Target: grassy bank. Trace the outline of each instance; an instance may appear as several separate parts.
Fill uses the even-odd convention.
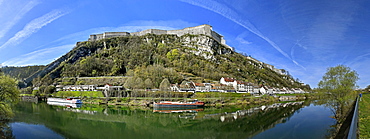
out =
[[[56,97],[91,97],[95,98],[104,97],[102,92],[100,91],[60,91],[53,94]]]
[[[359,138],[367,139],[370,138],[370,95],[368,92],[367,94],[363,94],[363,96],[359,104]]]

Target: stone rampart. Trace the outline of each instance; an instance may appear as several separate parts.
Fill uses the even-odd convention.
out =
[[[227,45],[226,44],[226,40],[224,40],[223,36],[212,30],[212,26],[206,24],[202,25],[193,27],[189,27],[179,30],[168,30],[150,29],[138,32],[131,32],[133,33],[125,32],[107,32],[100,34],[98,34],[90,35],[89,41],[94,41],[107,38],[123,36],[131,36],[129,35],[136,36],[142,36],[148,34],[157,34],[155,35],[170,34],[180,36],[182,36],[186,34],[199,35],[203,34],[204,35],[209,36],[213,38],[218,42],[223,45],[224,45],[228,48],[232,49],[233,51],[233,48]]]

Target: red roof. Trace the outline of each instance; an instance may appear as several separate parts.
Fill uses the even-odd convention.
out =
[[[246,82],[241,81],[237,81],[237,84],[246,84]]]
[[[206,86],[202,83],[194,83],[196,87],[197,86]]]
[[[225,82],[234,82],[235,80],[236,79],[230,78],[224,78]]]

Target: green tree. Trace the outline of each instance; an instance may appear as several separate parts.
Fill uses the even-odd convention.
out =
[[[354,91],[356,87],[356,83],[359,78],[357,72],[343,65],[339,65],[335,67],[328,68],[327,71],[320,82],[319,81],[318,88],[319,90],[330,94],[330,97],[333,101],[333,107],[335,110],[335,118],[337,119],[339,123],[341,123],[344,117],[344,113],[346,112],[350,105],[349,101],[351,101]]]
[[[136,89],[140,89],[144,88],[144,84],[143,80],[139,77],[138,79],[137,77],[134,83],[134,88]]]
[[[327,72],[325,74],[322,78],[318,85],[319,89],[326,92],[330,92],[335,99],[338,99],[343,98],[349,93],[356,89],[356,83],[359,78],[357,72],[350,69],[350,68],[343,65],[339,65],[339,66],[328,68]]]
[[[125,82],[123,86],[127,89],[133,89],[135,85],[135,83],[134,85],[135,79],[133,77],[129,77]]]
[[[370,92],[370,85],[369,85],[363,90],[366,92]]]
[[[176,60],[179,55],[179,53],[178,49],[172,49],[174,50],[170,51],[166,54],[167,58],[171,60],[172,62],[175,58]]]
[[[166,77],[165,80],[164,78],[160,84],[160,87],[159,87],[161,91],[170,91],[170,83],[168,79]]]
[[[44,90],[44,93],[47,94],[51,94],[55,92],[56,88],[55,86],[51,85],[47,86]]]
[[[0,120],[10,118],[13,114],[11,110],[10,105],[12,103],[16,103],[18,100],[19,91],[17,87],[17,81],[14,79],[8,76],[0,75]]]
[[[144,85],[146,89],[150,89],[153,88],[153,81],[152,83],[151,79],[147,78],[144,82]]]

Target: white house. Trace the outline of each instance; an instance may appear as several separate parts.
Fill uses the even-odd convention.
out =
[[[266,91],[265,87],[262,86],[259,90],[259,92],[263,95],[267,93],[267,89]]]
[[[104,91],[102,92],[106,95],[104,96],[108,96],[108,93],[111,91],[115,91],[123,89],[123,86],[115,86],[108,84],[107,83],[104,87]]]
[[[170,89],[171,87],[171,91],[178,92],[180,92],[180,86],[179,88],[178,84],[171,84]]]
[[[206,90],[205,85],[202,83],[193,83],[195,87],[195,91],[198,92],[205,92]]]
[[[220,80],[220,83],[223,84],[230,86],[233,86],[236,90],[237,88],[237,81],[235,79],[231,78],[226,78],[222,77]]]

